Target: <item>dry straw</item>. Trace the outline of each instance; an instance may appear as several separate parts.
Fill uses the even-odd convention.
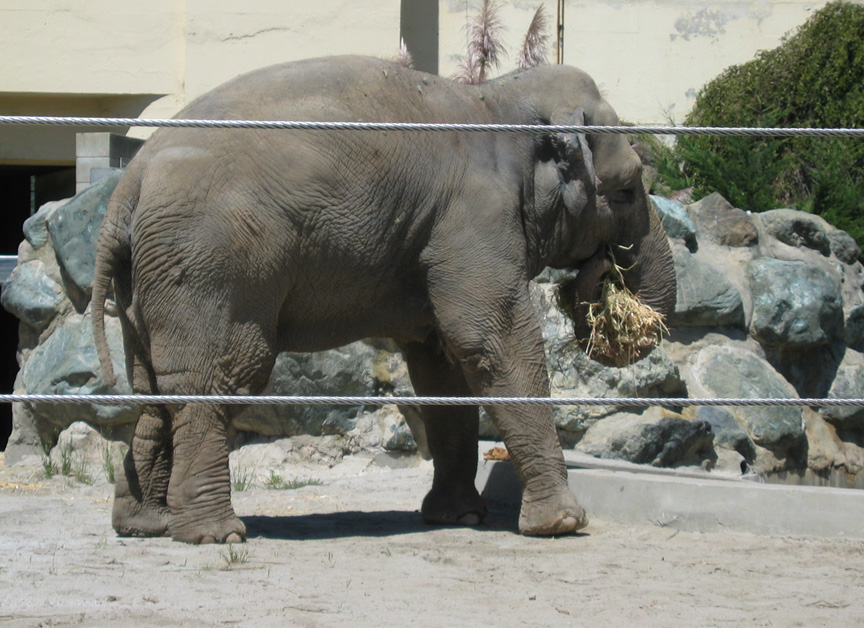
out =
[[[574,329],[585,328],[579,317],[584,317],[589,332],[587,337],[577,338],[571,346],[579,346],[593,359],[608,366],[620,367],[629,365],[642,358],[658,345],[663,335],[669,333],[661,314],[643,302],[625,287],[622,268],[612,258],[612,270],[604,277],[599,302],[587,302],[579,300],[574,281],[564,281],[558,286],[557,297],[558,306],[574,323]]]

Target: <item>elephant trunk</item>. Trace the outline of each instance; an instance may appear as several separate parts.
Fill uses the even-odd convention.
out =
[[[648,225],[642,237],[634,241],[631,248],[614,250],[616,262],[623,270],[624,283],[628,289],[639,297],[640,301],[667,317],[674,315],[677,288],[676,277],[672,253],[665,230],[646,195]]]

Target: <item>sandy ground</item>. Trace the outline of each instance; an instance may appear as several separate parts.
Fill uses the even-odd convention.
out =
[[[250,489],[234,494],[235,507],[248,526],[249,542],[238,546],[189,546],[162,539],[121,539],[110,529],[111,485],[102,479],[89,486],[61,476],[46,480],[40,468],[0,468],[0,626],[214,626],[478,626],[864,626],[864,541],[770,537],[731,533],[702,534],[649,525],[629,526],[594,519],[583,535],[551,539],[525,538],[515,533],[515,512],[494,508],[487,525],[477,528],[432,528],[423,524],[416,509],[432,476],[429,462],[398,469],[380,465],[368,456],[351,456],[334,467],[297,466],[294,477],[315,477],[323,483],[292,490],[265,488],[262,476]]]

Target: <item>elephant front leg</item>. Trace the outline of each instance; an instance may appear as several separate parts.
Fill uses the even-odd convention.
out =
[[[153,406],[145,406],[138,421],[131,445],[116,479],[112,518],[112,526],[120,536],[164,536],[168,530],[169,516],[166,498],[171,468],[170,443],[168,433],[168,423],[164,410]]]
[[[479,416],[477,408],[470,406],[423,406],[421,411],[429,448],[433,458],[434,470],[433,485],[423,502],[421,511],[424,521],[431,524],[477,525],[486,518],[486,508],[475,486]],[[422,396],[466,396],[471,394],[460,367],[450,362],[444,354],[437,334],[433,334],[424,344],[403,344],[402,350],[408,366],[412,384],[416,393]]]
[[[522,482],[523,490],[519,521],[519,531],[526,535],[558,535],[571,533],[587,526],[588,520],[585,511],[569,489],[566,469],[550,409],[545,407],[525,407],[498,406],[487,409],[509,452]],[[511,393],[514,389],[508,386],[504,388],[492,387],[487,394],[491,396],[522,396]]]
[[[174,462],[168,489],[167,504],[171,513],[169,532],[174,540],[190,543],[242,543],[246,537],[246,525],[235,515],[231,502],[231,492],[227,433],[228,419],[224,410],[216,405],[192,404],[181,408],[174,417]]]
[[[458,316],[440,319],[450,349],[459,360],[471,389],[479,396],[514,397],[549,397],[549,384],[541,332],[526,289],[503,287],[493,301],[465,310],[465,301],[459,304]],[[588,525],[585,512],[569,489],[566,468],[550,407],[537,405],[487,406],[490,417],[506,445],[523,485],[519,530],[525,535],[553,535],[570,533]]]

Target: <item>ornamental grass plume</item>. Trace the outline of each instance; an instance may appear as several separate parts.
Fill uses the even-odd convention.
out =
[[[547,56],[547,43],[549,36],[547,31],[548,27],[548,20],[543,5],[539,5],[533,17],[526,35],[518,58],[517,65],[518,69],[527,69],[548,63]]]
[[[612,270],[604,277],[599,302],[582,302],[575,287],[575,279],[565,280],[559,284],[556,295],[557,306],[574,324],[574,330],[588,329],[587,336],[575,338],[569,345],[570,349],[578,345],[591,358],[607,366],[621,367],[630,365],[645,356],[658,345],[664,334],[669,334],[663,319],[663,315],[644,303],[625,287],[622,269],[612,260]]]
[[[479,11],[472,22],[468,26],[468,41],[466,54],[463,58],[457,73],[453,78],[459,82],[470,84],[478,84],[486,81],[490,71],[499,67],[502,58],[506,53],[502,39],[503,25],[499,16],[500,7],[496,0],[483,0]]]
[[[414,68],[414,62],[413,57],[405,42],[404,38],[400,38],[400,46],[398,55],[396,59],[396,63],[405,67],[410,68]]]

